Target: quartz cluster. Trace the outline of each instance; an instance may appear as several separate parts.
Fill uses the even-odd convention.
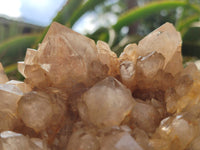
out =
[[[27,50],[24,62],[18,62],[18,70],[25,78],[24,82],[13,80],[9,81],[0,63],[0,148],[2,150],[200,150],[200,73],[195,65],[191,63],[184,68],[182,64],[181,47],[181,36],[170,23],[166,23],[145,37],[138,44],[131,44],[127,45],[119,57],[109,48],[108,44],[102,41],[98,41],[97,44],[92,40],[71,30],[64,26],[54,22],[50,27],[43,41],[39,46],[38,50],[28,49]]]

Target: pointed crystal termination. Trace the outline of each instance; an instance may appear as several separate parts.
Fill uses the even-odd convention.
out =
[[[136,73],[136,65],[138,57],[138,46],[135,44],[130,44],[126,46],[124,50],[121,54],[119,58],[120,64],[120,72],[122,83],[124,84],[133,91],[135,87],[136,83],[135,77]]]
[[[112,51],[111,50],[108,44],[102,41],[97,41],[97,46],[98,54],[99,58],[102,63],[102,64],[106,64],[108,66],[109,70],[108,75],[111,76],[115,77],[119,75],[119,62],[116,54]]]
[[[60,104],[59,100],[53,99],[48,95],[46,93],[33,91],[26,94],[22,97],[18,103],[18,114],[27,127],[29,127],[33,129],[37,132],[43,131],[48,128],[51,129],[51,132],[55,132],[52,130],[55,129],[55,130],[60,127],[61,122],[64,116],[65,110],[64,103]]]
[[[35,58],[36,60],[37,50],[32,49],[28,48],[27,49],[25,59],[26,60],[18,62],[18,71],[26,78],[27,77],[25,73],[25,66],[28,65],[34,65],[36,62]]]
[[[148,56],[141,57],[138,59],[136,67],[136,75],[135,79],[137,83],[136,84],[138,89],[146,89],[154,91],[159,90],[165,91],[167,88],[173,85],[173,79],[172,75],[163,71],[163,68],[165,59],[162,54],[161,54],[154,51],[153,52],[147,55]],[[162,80],[165,79],[165,81]],[[167,81],[169,82],[166,82]]]
[[[50,99],[46,94],[39,92],[31,92],[26,94],[20,99],[20,100],[18,104],[19,105],[18,109],[18,113],[20,117],[26,125],[27,126],[34,129],[34,130],[38,132],[45,129],[47,127],[51,120],[51,118],[53,114],[53,110],[52,105]]]
[[[26,82],[31,84],[34,87],[44,87],[48,86],[57,87],[62,87],[67,89],[65,90],[69,90],[77,84],[80,83],[84,83],[87,87],[106,77],[108,72],[108,67],[99,60],[98,55],[97,48],[94,41],[84,36],[79,34],[64,26],[54,22],[50,27],[43,41],[39,46],[38,52],[28,48],[24,63],[20,63],[18,64],[20,72],[26,77]]]
[[[4,83],[8,81],[8,78],[4,71],[4,69],[1,63],[0,64],[0,84]]]
[[[165,23],[165,24],[155,30],[149,34],[143,39],[140,41],[138,45],[139,51],[138,51],[140,56],[144,56],[153,51],[155,51],[162,54],[164,56],[165,60],[164,67],[165,71],[166,71],[174,75],[181,71],[183,68],[182,64],[181,47],[182,42],[181,37],[179,32],[177,32],[173,25],[169,23]]]
[[[129,114],[134,104],[134,100],[132,97],[130,90],[128,89],[117,80],[115,78],[111,77],[107,77],[107,78],[101,81],[96,84],[86,92],[84,94],[82,100],[79,105],[79,111],[81,118],[87,122],[91,123],[98,127],[109,127],[113,126],[118,125],[124,120],[125,116]]]

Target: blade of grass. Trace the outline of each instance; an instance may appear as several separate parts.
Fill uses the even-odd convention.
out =
[[[196,15],[190,16],[183,21],[178,23],[180,24],[177,25],[177,31],[178,29],[181,33],[182,37],[183,37],[188,28],[193,22],[198,21],[199,21],[200,17],[199,14],[194,14]]]
[[[69,21],[68,23],[67,21],[67,25],[70,27],[72,27],[79,18],[84,14],[89,11],[94,9],[95,7],[95,6],[99,5],[99,4],[104,2],[106,0],[97,0],[99,1],[95,0],[87,0],[86,2],[77,9],[71,17]]]
[[[83,1],[84,0],[68,0],[64,7],[62,9],[53,20],[54,21],[58,22],[62,24],[66,24],[66,22],[68,22],[70,18],[77,9],[78,8],[79,8]]]
[[[7,73],[7,74],[17,70],[17,63],[9,65],[4,68],[5,73]]]
[[[181,6],[185,7],[187,3],[182,1],[165,1],[161,2],[153,2],[146,5],[142,7],[137,7],[132,9],[127,12],[126,12],[120,16],[116,24],[112,26],[115,31],[119,31],[123,26],[125,26],[129,25],[138,20],[142,18],[148,17],[148,16],[153,14],[159,12],[164,9],[172,9]]]
[[[39,34],[33,34],[29,35],[22,35],[9,39],[5,41],[0,44],[0,60],[4,66],[15,63],[20,59],[23,59],[24,56],[27,48],[32,46],[36,40],[39,36]]]

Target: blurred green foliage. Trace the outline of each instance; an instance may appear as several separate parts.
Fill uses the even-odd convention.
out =
[[[102,40],[108,42],[112,50],[116,52],[119,56],[125,45],[135,42],[137,43],[140,39],[153,30],[166,22],[170,22],[174,24],[178,31],[180,31],[183,39],[183,55],[200,57],[200,25],[199,21],[200,17],[200,0],[104,0],[100,1],[92,0],[68,0],[66,4],[63,8],[53,20],[72,28],[86,16],[92,13],[96,15],[97,17],[95,21],[96,27],[93,32],[86,32],[85,35],[95,40]],[[0,59],[4,66],[8,74],[16,70],[16,62],[19,57],[22,61],[25,54],[26,48],[31,47],[37,48],[38,43],[40,43],[44,37],[49,27],[46,27],[42,33],[38,34],[23,35],[17,32],[14,28],[10,30],[9,35],[15,35],[11,38],[0,43]],[[0,35],[6,31],[0,28],[0,29]],[[3,36],[0,36],[0,40],[2,40]]]

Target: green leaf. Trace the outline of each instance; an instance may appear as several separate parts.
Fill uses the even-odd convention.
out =
[[[7,74],[17,70],[17,63],[13,64],[12,64],[5,67],[4,70]]]
[[[183,37],[185,33],[188,29],[193,22],[194,24],[194,22],[199,20],[200,17],[199,14],[194,14],[196,15],[190,16],[182,21],[180,21],[176,28],[177,28],[177,30],[181,32],[182,37]]]
[[[54,21],[59,22],[61,24],[66,24],[70,19],[73,14],[77,9],[78,8],[79,8],[83,1],[84,0],[68,0],[64,7],[62,9],[53,20]]]
[[[108,41],[108,31],[109,33],[108,28],[102,27],[99,28],[94,32],[91,34],[87,34],[86,36],[92,39],[96,42],[99,40],[106,41]]]
[[[138,7],[131,9],[127,12],[126,12],[120,16],[116,24],[112,26],[115,31],[119,31],[123,26],[126,26],[132,24],[134,22],[139,20],[139,19],[147,17],[155,13],[159,12],[164,9],[172,9],[180,6],[184,6],[183,7],[187,5],[187,3],[182,1],[164,1],[160,2],[156,1],[158,2],[153,2],[146,5],[142,7]]]
[[[69,21],[68,23],[67,21],[67,26],[68,24],[71,28],[79,18],[84,14],[89,11],[94,9],[95,7],[95,6],[99,5],[99,4],[104,2],[106,0],[87,0],[86,2],[77,9],[71,17]]]
[[[183,55],[188,56],[196,56],[196,57],[200,58],[200,35],[199,37],[200,33],[200,27],[190,27],[184,35],[183,39],[183,43],[182,50]]]
[[[7,66],[7,65],[15,63],[20,60],[23,60],[25,55],[26,49],[29,47],[31,47],[39,36],[38,34],[31,34],[29,35],[23,35],[12,38],[5,41],[0,44],[0,61],[2,62],[3,66]]]
[[[23,81],[24,79],[24,77],[18,72],[17,67],[17,63],[9,65],[5,67],[4,66],[4,70],[8,77],[14,80],[14,79]]]

